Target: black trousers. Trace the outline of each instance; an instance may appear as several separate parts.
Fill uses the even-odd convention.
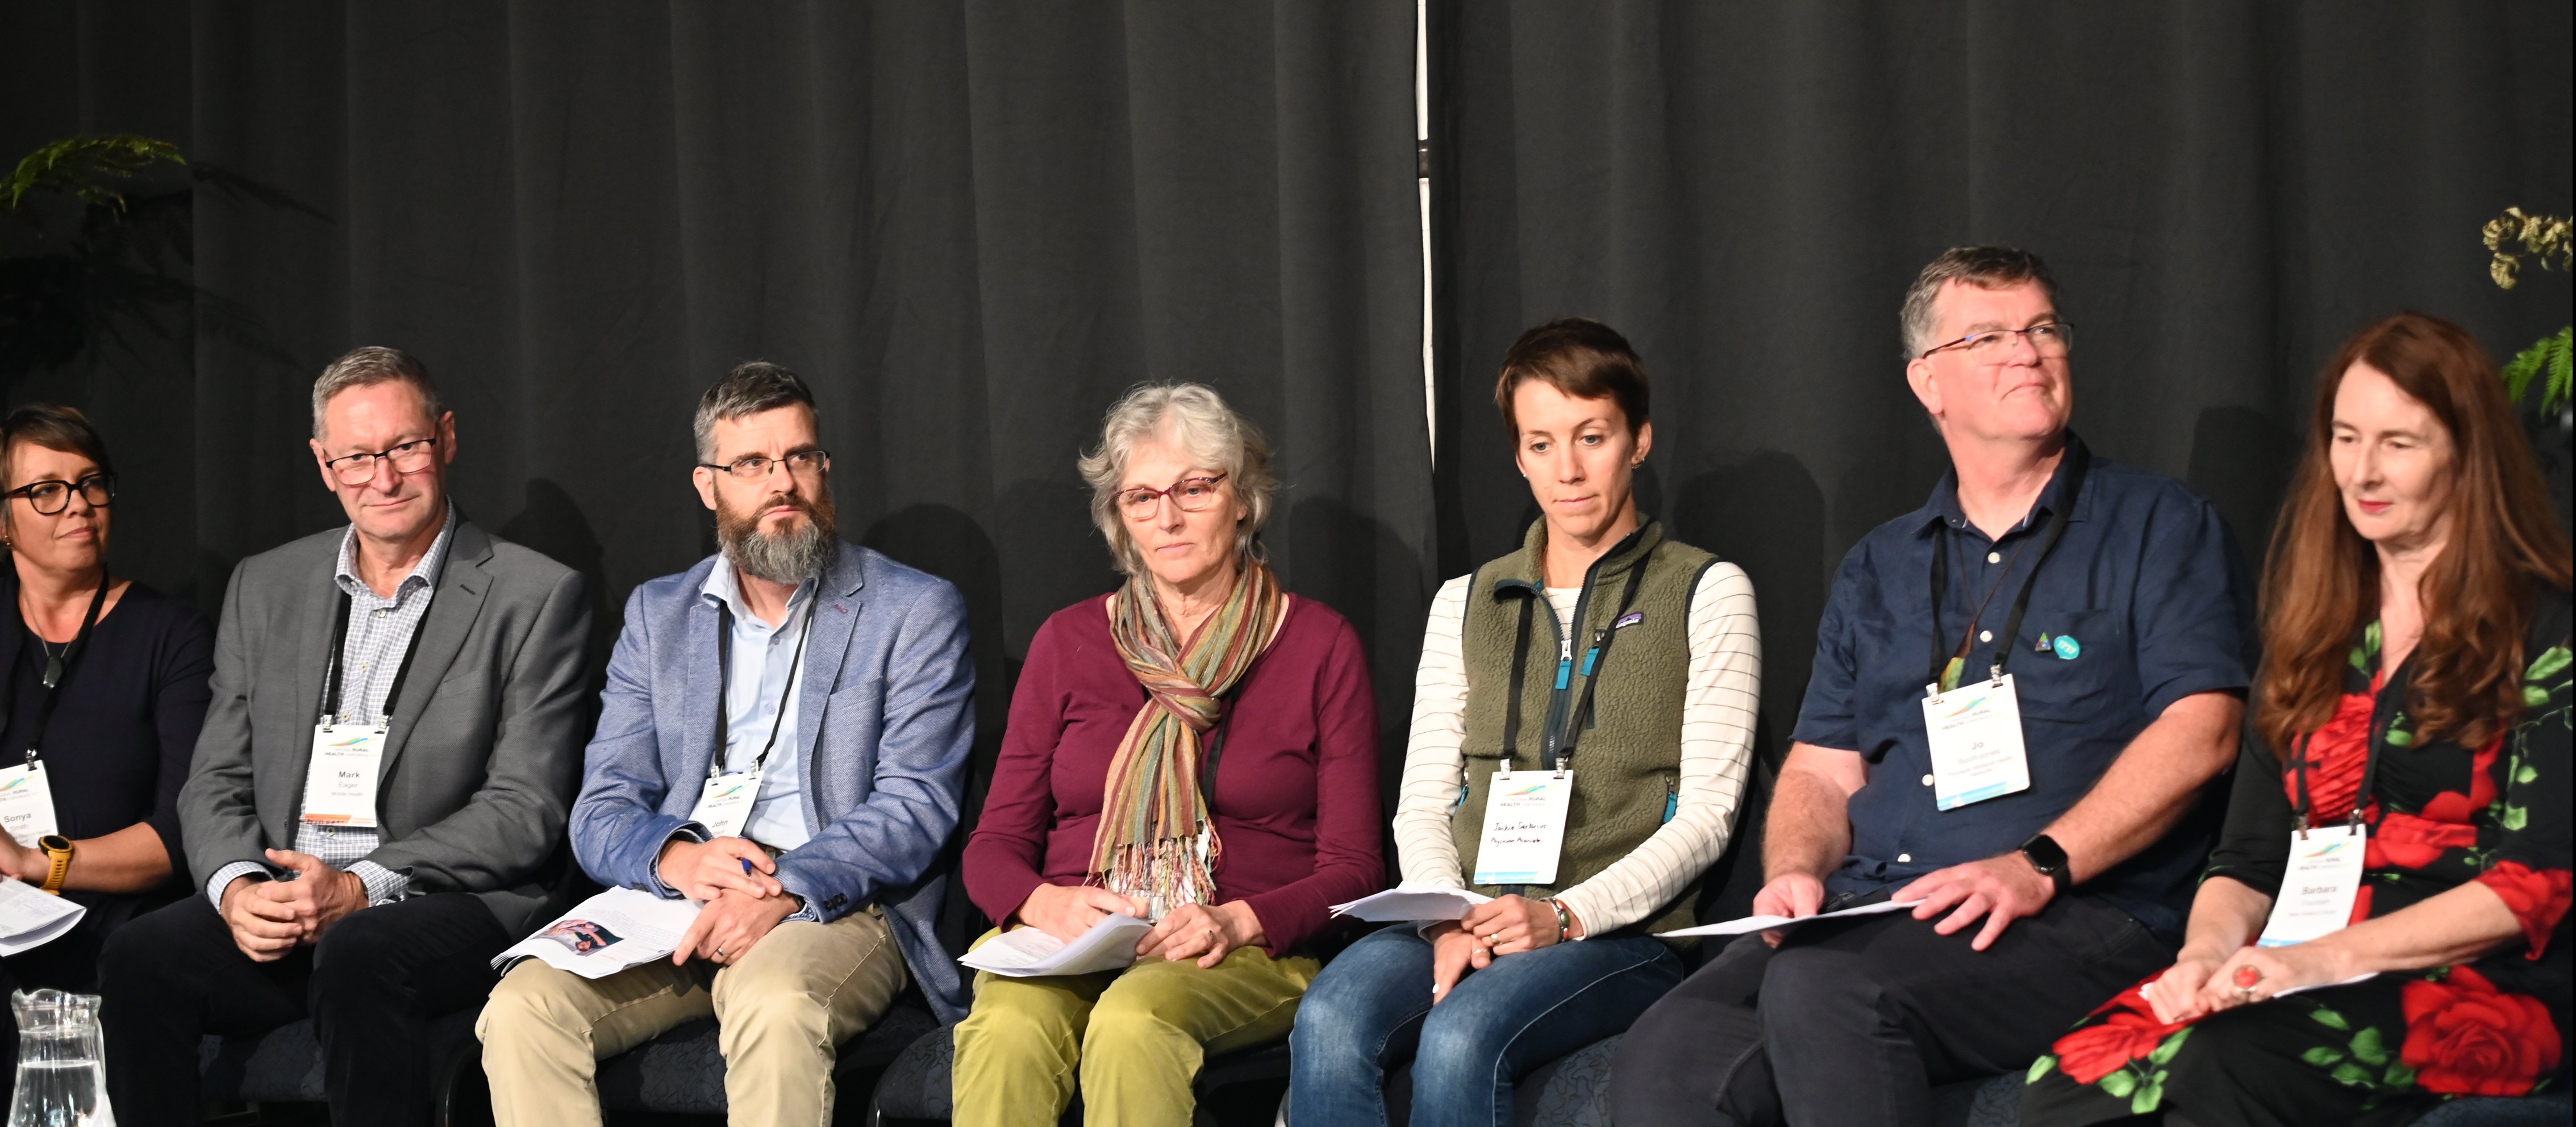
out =
[[[434,1100],[425,1035],[430,1018],[482,1003],[498,978],[488,962],[513,941],[479,899],[464,893],[438,893],[360,910],[277,962],[255,963],[235,946],[228,926],[201,894],[133,919],[109,939],[98,964],[109,1091],[120,1123],[130,1127],[194,1124],[201,1110],[197,1052],[203,1034],[255,1035],[310,1015],[322,1049],[325,1085],[333,1123],[369,1127],[426,1127]]]
[[[1976,926],[1946,937],[1904,912],[1796,927],[1776,951],[1751,934],[1740,938],[1639,1018],[1620,1045],[1612,1083],[1615,1119],[1623,1127],[1725,1124],[1748,1127],[1860,1124],[1929,1125],[1932,1085],[2023,1068],[2085,1014],[2148,974],[2171,964],[2176,948],[2115,907],[2079,896],[2056,899],[2037,915],[2017,921],[1984,953],[1970,949]]]

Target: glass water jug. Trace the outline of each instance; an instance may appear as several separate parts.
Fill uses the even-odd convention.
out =
[[[18,991],[11,1000],[19,1031],[18,1063],[6,1127],[112,1127],[115,1121],[106,1093],[103,1072],[103,1038],[99,1018],[100,997],[42,989],[32,992]]]

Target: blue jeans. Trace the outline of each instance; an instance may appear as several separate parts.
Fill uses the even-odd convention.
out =
[[[1389,1123],[1382,1083],[1388,1070],[1412,1058],[1412,1127],[1511,1127],[1515,1081],[1540,1065],[1626,1029],[1639,1014],[1682,980],[1682,965],[1667,945],[1647,936],[1564,943],[1499,958],[1484,971],[1470,971],[1435,1009],[1431,995],[1432,948],[1410,924],[1396,924],[1366,937],[1328,964],[1306,993],[1292,1032],[1291,1127],[1346,1127]]]

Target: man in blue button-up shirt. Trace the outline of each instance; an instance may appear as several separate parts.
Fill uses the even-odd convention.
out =
[[[2000,247],[1950,250],[1923,271],[1905,304],[1908,383],[1941,432],[1954,464],[1923,509],[1876,528],[1845,557],[1821,626],[1811,683],[1767,818],[1760,913],[1796,917],[1892,899],[1913,909],[1778,930],[1734,944],[1642,1018],[1622,1046],[1616,1085],[1620,1123],[1929,1123],[1932,1085],[2023,1068],[2091,1007],[2170,963],[2212,827],[2211,783],[2232,762],[2252,660],[2251,590],[2216,511],[2175,481],[2099,459],[2070,431],[2072,327],[2058,315],[2055,285],[2037,256]],[[1981,789],[1936,771],[1924,701],[1938,686],[1946,706],[1972,702],[2009,676],[2028,776]]]
[[[837,1047],[876,1022],[910,981],[945,1021],[962,1018],[965,1000],[957,969],[932,932],[944,889],[934,864],[955,823],[974,726],[964,601],[951,584],[839,539],[811,393],[793,372],[758,362],[728,372],[700,401],[695,484],[717,519],[720,553],[686,572],[641,584],[629,601],[569,832],[576,858],[596,881],[703,903],[672,956],[591,980],[530,959],[511,968],[477,1025],[501,1127],[574,1127],[601,1122],[594,1066],[686,1021],[717,1019],[729,1120],[737,1124],[829,1123]]]

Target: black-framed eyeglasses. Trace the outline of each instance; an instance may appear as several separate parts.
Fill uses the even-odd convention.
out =
[[[1226,475],[1220,474],[1213,476],[1195,476],[1182,479],[1166,490],[1138,486],[1121,490],[1116,496],[1119,507],[1129,519],[1143,519],[1152,515],[1160,498],[1169,497],[1175,506],[1186,513],[1204,510],[1215,502],[1220,492],[1219,487]]]
[[[1920,354],[1920,359],[1948,349],[1961,349],[1980,360],[1992,363],[2000,362],[2009,354],[2014,338],[2026,338],[2038,355],[2044,358],[2061,358],[2070,354],[2073,334],[2071,323],[2052,321],[2017,330],[2009,329],[1983,330],[1926,350]]]
[[[341,483],[349,485],[364,485],[374,480],[379,462],[390,465],[398,476],[418,473],[427,470],[432,462],[437,439],[433,437],[410,441],[380,452],[352,454],[326,461],[325,465]]]
[[[92,508],[110,507],[115,496],[116,478],[113,474],[101,473],[86,476],[77,483],[58,479],[41,480],[10,490],[1,496],[26,498],[35,512],[40,515],[59,515],[67,509],[71,495],[76,490]]]
[[[792,452],[779,459],[762,456],[746,456],[725,464],[698,463],[699,467],[723,472],[739,480],[754,481],[767,479],[773,467],[784,467],[791,476],[808,479],[818,478],[829,470],[830,454],[820,448]]]

